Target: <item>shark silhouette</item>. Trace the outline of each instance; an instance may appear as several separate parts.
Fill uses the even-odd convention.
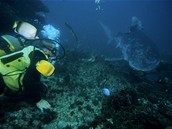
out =
[[[129,64],[133,69],[141,71],[149,71],[154,69],[159,65],[160,61],[160,55],[157,48],[156,44],[143,32],[142,27],[143,29],[141,22],[135,17],[132,18],[132,23],[130,27],[130,32],[126,33],[120,33],[115,36],[116,46],[116,47],[120,48],[123,55],[124,60],[128,61]]]
[[[103,29],[108,40],[107,44],[114,43],[115,43],[116,48],[118,48],[120,49],[122,54],[123,60],[126,60],[133,69],[141,71],[149,71],[154,69],[159,65],[160,61],[160,56],[157,48],[155,43],[143,32],[143,29],[141,21],[136,17],[132,17],[132,22],[130,27],[130,31],[126,33],[119,33],[115,36],[114,37],[111,31],[103,22],[99,21],[98,21],[100,25]]]

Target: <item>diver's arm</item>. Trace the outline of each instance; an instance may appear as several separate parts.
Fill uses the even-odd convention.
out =
[[[36,51],[38,52],[34,52],[34,55],[30,57],[31,59],[31,64],[29,68],[27,70],[24,79],[25,94],[28,99],[33,103],[35,103],[38,108],[42,111],[44,110],[42,109],[49,109],[51,106],[47,101],[42,98],[44,98],[47,91],[47,87],[42,83],[41,84],[40,78],[42,73],[40,72],[41,68],[45,68],[44,64],[45,65],[50,64],[46,62],[46,58],[45,55],[40,52]],[[47,71],[43,71],[43,74],[47,73]],[[49,72],[48,73],[49,75]]]
[[[29,99],[33,102],[35,102],[33,103],[40,101],[38,100],[42,100],[41,99],[42,90],[39,89],[42,89],[42,86],[44,86],[40,81],[41,76],[39,72],[36,69],[36,64],[39,60],[43,60],[46,59],[45,55],[39,51],[35,51],[31,53],[29,57],[30,57],[31,63],[29,67],[26,71],[25,75],[23,79],[24,93],[27,99]]]
[[[32,78],[25,78],[25,83],[28,83],[26,84],[25,85],[25,89],[24,87],[25,95],[26,99],[30,102],[34,104],[42,111],[45,109],[50,109],[51,107],[51,105],[44,99],[46,95],[47,91],[47,87],[42,83],[40,81],[40,73],[37,72],[39,71],[35,71],[35,73],[30,77]],[[26,74],[30,74],[28,75],[32,74],[32,71],[31,73],[29,69]]]

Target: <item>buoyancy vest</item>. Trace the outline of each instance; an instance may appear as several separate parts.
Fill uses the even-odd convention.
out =
[[[2,35],[0,38],[0,56],[1,56],[17,51],[22,49],[26,46],[25,42],[27,40],[23,37],[19,35]]]
[[[22,49],[22,50],[5,55],[0,57],[0,72],[2,75],[3,79],[5,83],[8,88],[14,91],[17,91],[22,90],[22,81],[24,76],[26,72],[26,70],[30,65],[31,59],[29,58],[29,54],[34,51],[37,50],[43,53],[44,55],[43,51],[36,47],[32,46],[28,46]]]

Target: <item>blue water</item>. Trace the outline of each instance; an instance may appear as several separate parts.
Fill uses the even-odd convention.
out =
[[[99,5],[101,10],[96,10],[97,6],[94,0],[42,0],[48,7],[50,11],[47,15],[46,13],[47,22],[61,29],[61,42],[68,45],[68,46],[72,47],[76,45],[73,37],[69,31],[64,24],[66,22],[70,24],[76,33],[78,37],[78,43],[80,47],[79,49],[88,50],[92,51],[96,53],[104,56],[108,58],[119,58],[123,56],[121,51],[117,48],[115,43],[113,39],[119,32],[124,33],[128,33],[131,23],[131,17],[136,16],[142,23],[143,27],[143,31],[151,40],[157,47],[157,50],[161,55],[166,54],[172,54],[171,50],[172,48],[172,19],[171,15],[172,9],[172,1],[168,0],[143,0],[139,1],[133,0],[124,0],[120,1],[114,0],[102,0]]]

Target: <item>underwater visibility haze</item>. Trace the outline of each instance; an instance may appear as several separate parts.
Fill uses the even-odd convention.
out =
[[[172,24],[171,26],[172,19],[168,12],[171,12],[172,3],[168,0],[164,1],[158,1],[154,0],[148,1],[145,0],[141,1],[123,0],[125,1],[107,0],[94,1],[88,0],[83,1],[67,0],[63,0],[51,1],[43,0],[49,8],[51,12],[47,16],[47,20],[52,23],[57,25],[61,30],[63,34],[61,38],[62,42],[66,42],[70,47],[75,47],[74,40],[76,40],[76,36],[73,38],[65,27],[64,22],[70,24],[75,32],[75,35],[77,35],[77,42],[80,50],[88,50],[96,53],[103,56],[108,60],[119,59],[124,59],[128,61],[131,67],[137,70],[145,71],[149,71],[155,68],[159,64],[161,55],[171,54],[172,44],[171,46],[172,39],[171,35],[172,31]],[[127,34],[130,30],[133,21],[133,17],[139,20],[141,27],[142,25],[142,30],[135,35],[132,33]],[[124,43],[120,44],[119,42],[119,38],[122,37],[121,41]]]
[[[51,109],[42,111],[26,102],[0,96],[0,129],[32,128],[49,129],[168,129],[172,128],[172,33],[172,0],[31,0],[27,1],[15,0],[0,0],[0,34],[13,33],[12,27],[14,22],[19,19],[28,21],[28,19],[37,23],[39,29],[38,33],[40,39],[29,41],[36,46],[45,46],[50,40],[55,47],[52,51],[56,58],[52,58],[52,63],[55,67],[55,71],[52,76],[45,78],[43,75],[40,80],[45,84],[48,91],[45,99],[51,104]]]

